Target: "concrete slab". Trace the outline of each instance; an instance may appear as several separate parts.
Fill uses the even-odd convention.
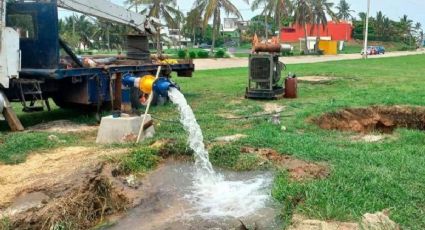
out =
[[[97,137],[96,143],[101,144],[125,143],[128,142],[135,142],[144,116],[136,117],[124,117],[114,118],[111,116],[107,116],[102,118]],[[154,137],[155,131],[153,125],[144,131],[143,139]],[[151,116],[148,113],[145,123],[146,124],[152,120]]]

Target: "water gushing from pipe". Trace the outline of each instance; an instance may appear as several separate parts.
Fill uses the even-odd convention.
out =
[[[185,130],[188,134],[189,147],[195,152],[195,169],[192,190],[186,197],[193,205],[194,209],[196,215],[204,217],[223,217],[227,216],[234,217],[243,217],[254,213],[265,206],[270,197],[269,188],[273,178],[267,173],[245,181],[230,180],[215,172],[209,160],[209,156],[204,144],[202,131],[191,108],[188,104],[184,96],[178,89],[171,87],[169,91],[170,100],[177,106],[180,113],[180,120]]]

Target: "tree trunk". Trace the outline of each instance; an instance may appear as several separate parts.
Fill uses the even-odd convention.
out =
[[[193,32],[193,42],[192,40],[193,44],[192,46],[195,46],[196,40],[196,30],[194,27]]]
[[[107,38],[107,48],[109,52],[111,51],[110,38],[110,29],[108,25],[107,28],[106,34]]]
[[[214,52],[215,45],[216,35],[216,31],[215,27],[217,26],[213,25],[212,36],[212,42],[211,51],[210,51],[212,55]]]
[[[267,43],[268,41],[268,24],[267,15],[266,14],[264,15],[265,19],[265,39]]]
[[[219,12],[220,14],[219,9],[215,9],[213,21],[212,32],[212,44],[210,52],[212,54],[214,54],[215,43],[217,32],[218,29],[219,31],[221,20],[218,18],[220,17]]]
[[[277,23],[276,23],[278,30],[278,39],[280,45],[281,42],[281,31],[282,25],[281,21],[280,16],[277,15],[276,18]]]
[[[157,49],[157,56],[160,57],[162,53],[161,42],[161,34],[160,36],[161,31],[160,30],[162,29],[158,28],[157,37],[156,35]]]
[[[305,22],[304,24],[303,28],[304,26],[305,40],[305,46],[304,53],[307,54],[309,49],[308,48],[308,40],[307,29],[307,25]]]
[[[316,30],[317,34],[315,47],[315,51],[318,52],[319,50],[320,34],[320,25],[319,22],[316,26],[317,32]]]

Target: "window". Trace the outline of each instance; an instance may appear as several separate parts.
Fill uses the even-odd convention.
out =
[[[29,14],[11,14],[7,16],[7,26],[15,29],[19,32],[21,40],[22,39],[34,39],[36,36],[35,26],[34,19],[33,15]]]

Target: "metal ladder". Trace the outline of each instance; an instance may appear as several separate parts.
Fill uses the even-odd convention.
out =
[[[44,99],[43,97],[43,93],[41,89],[41,85],[42,81],[31,79],[17,79],[16,82],[18,85],[20,93],[21,104],[23,105],[23,111],[26,112],[33,112],[44,111],[45,106],[49,112],[50,111],[51,111],[50,105],[48,99]]]

